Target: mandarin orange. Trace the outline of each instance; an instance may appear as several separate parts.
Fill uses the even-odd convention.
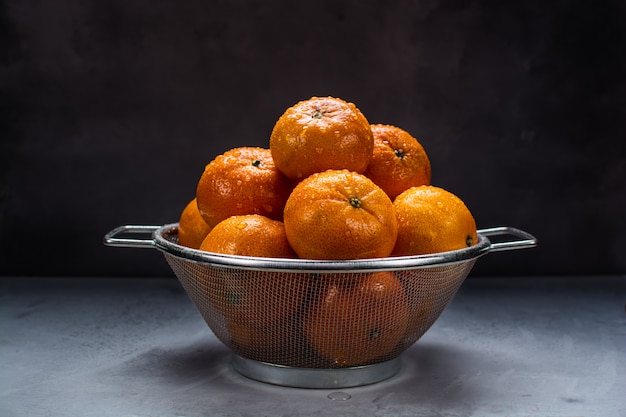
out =
[[[425,269],[403,270],[395,272],[398,278],[405,288],[409,317],[404,343],[409,345],[416,341],[430,326],[435,317],[436,310],[435,310],[437,298],[436,293],[438,289],[441,273],[434,268],[429,268]]]
[[[371,127],[374,139],[374,148],[372,158],[364,174],[385,191],[392,200],[403,191],[413,186],[430,185],[431,177],[431,168],[430,161],[422,144],[414,137],[406,131],[396,126],[379,124],[373,124]]]
[[[460,198],[454,194],[442,188],[433,186],[420,186],[410,188],[397,196],[393,203],[398,223],[398,236],[391,256],[402,256],[428,254],[456,250],[468,247],[478,242],[475,220],[471,212]]]
[[[211,252],[234,255],[279,258],[295,258],[296,256],[287,239],[283,222],[260,215],[258,214],[232,216],[218,223],[207,235],[200,246],[200,250]]]
[[[270,362],[274,364],[287,365],[292,364],[288,361],[296,356],[301,343],[296,336],[298,333],[296,329],[298,325],[295,316],[289,316],[277,322],[264,325],[258,325],[253,323],[229,320],[225,322],[226,327],[228,331],[234,352],[242,356],[259,361]]]
[[[227,321],[247,324],[253,326],[266,326],[279,323],[294,312],[303,302],[309,284],[297,274],[289,273],[278,273],[266,271],[250,271],[243,269],[233,269],[220,274],[212,274],[207,280],[202,282],[203,290],[214,307]],[[200,250],[222,254],[274,258],[294,258],[295,254],[287,242],[283,223],[260,215],[233,216],[217,224],[209,233],[200,246]]]
[[[289,243],[299,257],[310,259],[355,259],[384,257],[389,256],[395,244],[397,233],[397,222],[392,202],[384,191],[363,175],[345,170],[330,170],[312,175],[302,181],[295,187],[286,203],[284,213],[284,224]]]
[[[373,149],[373,138],[369,122],[354,104],[338,98],[328,97],[313,97],[307,100],[301,101],[286,110],[277,121],[270,136],[270,148],[277,168],[291,179],[299,181],[314,173],[332,169],[346,169],[360,173],[364,172],[371,158]]]
[[[346,282],[345,277],[333,281],[332,276],[323,278],[324,287],[320,291],[317,298],[303,316],[303,329],[309,343],[316,353],[339,367],[359,365],[390,354],[404,336],[408,320],[407,300],[404,288],[393,272],[374,272],[359,277],[353,283]]]
[[[198,209],[196,199],[194,198],[187,204],[181,213],[179,220],[178,231],[178,242],[180,245],[195,249],[199,248],[202,242],[211,229],[202,217]]]
[[[292,183],[276,168],[269,149],[254,147],[240,147],[229,150],[218,156],[209,163],[202,174],[196,188],[196,196],[199,211],[207,224],[212,227],[221,221],[233,215],[258,214],[277,220],[281,220],[284,205],[293,187]]]
[[[246,326],[265,327],[285,322],[304,302],[307,293],[308,283],[301,275],[294,273],[281,273],[266,271],[253,271],[241,269],[231,269],[215,273],[207,279],[201,283],[201,290],[210,302],[215,311],[221,315],[226,322],[245,324]]]

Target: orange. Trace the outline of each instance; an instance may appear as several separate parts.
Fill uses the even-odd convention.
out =
[[[431,168],[430,161],[421,143],[414,137],[406,131],[396,126],[379,124],[370,125],[374,138],[374,148],[372,158],[364,174],[383,189],[392,200],[403,191],[413,186],[430,185],[431,177]]]
[[[214,273],[202,284],[208,298],[216,310],[228,321],[258,326],[264,326],[279,323],[295,311],[303,302],[307,288],[307,281],[302,279],[298,274],[240,269],[225,269],[222,274]],[[287,242],[282,222],[270,219],[260,215],[233,216],[219,223],[209,233],[200,246],[201,250],[224,254],[276,258],[292,258],[296,256]]]
[[[270,149],[278,169],[291,179],[298,181],[314,173],[332,169],[346,169],[360,173],[364,172],[371,158],[373,149],[373,138],[369,122],[355,105],[338,98],[328,97],[313,97],[307,100],[301,101],[286,110],[276,122],[270,137]]]
[[[439,282],[441,274],[436,268],[429,268],[425,269],[417,269],[397,271],[396,274],[404,286],[407,298],[407,305],[409,316],[405,338],[409,345],[422,336],[432,323],[435,313],[435,301],[438,299],[436,295],[439,291]]]
[[[178,228],[178,242],[180,245],[195,249],[199,248],[202,242],[211,229],[203,219],[198,209],[196,200],[194,197],[184,208],[180,216]]]
[[[218,156],[207,165],[197,185],[196,194],[198,208],[202,216],[208,225],[212,227],[221,221],[233,215],[260,214],[276,220],[281,220],[284,205],[293,187],[291,183],[275,166],[269,149],[254,147],[242,147],[232,149]]]
[[[290,365],[289,360],[293,358],[298,350],[299,339],[297,337],[296,324],[292,316],[278,322],[261,326],[246,322],[242,322],[230,320],[226,321],[226,327],[230,336],[230,345],[234,352],[240,355],[254,360],[268,362],[275,364]]]
[[[240,269],[225,269],[214,273],[201,284],[201,288],[214,309],[221,315],[226,322],[262,327],[284,323],[304,302],[309,282],[296,273],[285,273],[266,271],[259,271]]]
[[[389,256],[395,244],[397,233],[397,222],[392,203],[384,191],[363,175],[345,170],[329,170],[324,172],[311,175],[299,183],[294,189],[286,203],[284,213],[284,226],[290,244],[299,257],[309,259],[327,259],[334,260],[372,258]]]
[[[314,351],[337,366],[352,366],[359,365],[390,354],[403,338],[408,320],[407,298],[403,286],[393,272],[378,272],[361,275],[352,284],[343,278],[335,280],[330,277],[324,277],[325,287],[321,289],[317,299],[303,317],[303,329],[309,343]]]
[[[433,186],[422,186],[410,188],[397,196],[393,203],[398,222],[398,233],[395,247],[391,256],[421,255],[456,250],[468,247],[478,242],[475,221],[470,211],[459,197],[444,189]]]
[[[265,216],[252,214],[248,215],[231,216],[217,224],[207,235],[200,246],[200,250],[211,252],[234,255],[279,258],[296,258],[295,254],[290,246],[286,236],[284,225],[281,221],[271,219]]]

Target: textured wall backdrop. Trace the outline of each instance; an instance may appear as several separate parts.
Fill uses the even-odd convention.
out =
[[[421,140],[433,163],[433,182],[463,197],[481,227],[508,225],[524,229],[538,236],[541,246],[532,250],[493,254],[479,260],[474,275],[626,273],[626,81],[626,9],[623,0],[545,2],[538,0],[504,2],[488,0],[356,1],[294,2],[290,1],[58,0],[54,1],[4,0],[0,5],[0,275],[92,275],[139,276],[171,274],[159,252],[103,247],[102,236],[120,224],[161,224],[173,222],[192,195],[205,163],[230,147],[249,145],[266,146],[274,122],[288,106],[314,95],[333,95],[355,102],[372,123],[397,124]]]

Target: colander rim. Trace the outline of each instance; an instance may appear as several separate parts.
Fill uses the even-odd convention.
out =
[[[338,273],[392,271],[430,268],[472,261],[488,253],[491,246],[490,240],[478,232],[478,242],[470,247],[452,251],[424,255],[348,260],[320,260],[302,259],[268,258],[220,254],[203,251],[182,246],[177,243],[178,223],[170,223],[162,226],[153,231],[152,235],[155,247],[165,253],[183,260],[200,264],[228,268],[263,271],[313,273],[336,272]]]

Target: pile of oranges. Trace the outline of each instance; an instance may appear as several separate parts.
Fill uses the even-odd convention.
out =
[[[431,165],[423,145],[408,132],[396,126],[370,123],[354,104],[335,97],[311,97],[287,109],[275,123],[267,148],[241,147],[231,149],[208,162],[198,182],[195,195],[181,213],[178,230],[178,244],[199,250],[232,255],[294,259],[347,260],[428,254],[465,248],[477,242],[476,226],[473,216],[460,198],[442,188],[431,185]],[[401,340],[410,326],[412,310],[423,309],[423,302],[418,307],[401,279],[392,272],[359,274],[358,281],[338,279],[330,274],[324,279],[317,278],[315,292],[296,274],[269,275],[257,274],[253,282],[243,282],[237,285],[215,282],[206,290],[209,299],[224,318],[234,343],[256,353],[272,351],[267,345],[276,344],[283,324],[300,317],[298,329],[314,353],[338,366],[358,365],[388,354]],[[256,293],[290,294],[289,299],[274,300],[269,312]]]

